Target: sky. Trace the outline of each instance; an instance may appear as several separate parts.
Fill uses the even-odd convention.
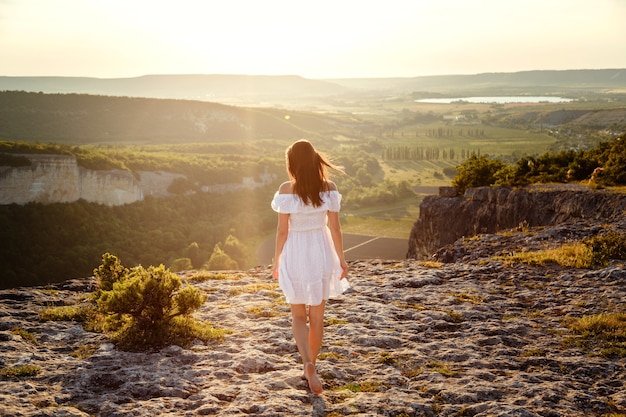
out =
[[[0,0],[0,76],[79,76],[103,78],[122,78],[153,74],[210,74],[297,75],[312,79],[402,77],[539,70],[626,68],[626,0],[259,0]]]

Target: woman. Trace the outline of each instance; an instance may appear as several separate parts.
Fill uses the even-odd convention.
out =
[[[327,179],[327,168],[341,170],[333,165],[306,140],[298,140],[286,149],[286,165],[290,181],[281,184],[272,201],[272,207],[278,214],[273,276],[278,282],[291,308],[293,334],[304,365],[304,376],[312,392],[318,395],[323,391],[322,383],[317,374],[315,364],[322,343],[325,303],[330,297],[342,294],[349,286],[347,279],[348,268],[344,258],[342,235],[339,219],[341,196],[335,184]]]

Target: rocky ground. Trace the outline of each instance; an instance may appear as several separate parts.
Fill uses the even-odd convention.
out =
[[[555,267],[509,266],[488,259],[491,255],[525,248],[544,247],[573,237],[571,229],[566,233],[556,228],[488,235],[458,243],[446,249],[455,262],[429,267],[416,261],[352,261],[350,267],[351,290],[327,305],[325,340],[317,367],[326,387],[322,396],[314,396],[300,377],[302,372],[291,331],[289,312],[266,267],[230,275],[229,279],[193,282],[209,297],[196,316],[231,331],[220,345],[197,344],[185,349],[173,345],[153,353],[120,352],[102,335],[88,332],[73,322],[40,322],[37,312],[46,307],[74,303],[88,290],[90,279],[73,281],[47,288],[26,288],[0,291],[0,369],[29,363],[42,368],[36,376],[16,378],[0,377],[0,413],[4,416],[195,416],[199,415],[326,416],[619,416],[626,413],[626,359],[607,359],[565,342],[572,336],[566,320],[606,312],[626,311],[626,270],[621,262],[594,271]],[[94,350],[90,357],[79,359],[75,352]],[[193,271],[181,275],[193,276]]]

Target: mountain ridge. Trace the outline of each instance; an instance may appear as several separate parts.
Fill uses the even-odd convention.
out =
[[[238,99],[248,101],[307,99],[362,93],[409,94],[419,91],[427,91],[440,94],[463,90],[477,91],[496,87],[512,89],[526,88],[521,93],[529,89],[550,88],[560,90],[626,88],[626,69],[539,70],[504,73],[492,73],[440,75],[409,77],[312,79],[294,75],[190,74],[153,74],[127,78],[106,78],[59,76],[0,76],[0,91],[23,91],[53,93],[77,93],[154,98],[174,98],[237,103]]]

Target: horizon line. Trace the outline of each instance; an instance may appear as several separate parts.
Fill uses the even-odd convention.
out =
[[[334,80],[357,79],[407,79],[431,77],[466,76],[482,75],[505,74],[514,74],[534,72],[559,72],[582,71],[626,70],[626,67],[617,67],[613,68],[581,68],[559,69],[539,69],[512,71],[491,71],[472,73],[457,73],[435,74],[408,76],[369,76],[339,77],[307,77],[297,74],[258,74],[236,73],[151,73],[133,76],[103,77],[84,75],[0,75],[3,78],[80,78],[104,80],[110,80],[133,79],[147,77],[170,76],[220,76],[269,78],[292,77],[296,77],[313,80]]]

